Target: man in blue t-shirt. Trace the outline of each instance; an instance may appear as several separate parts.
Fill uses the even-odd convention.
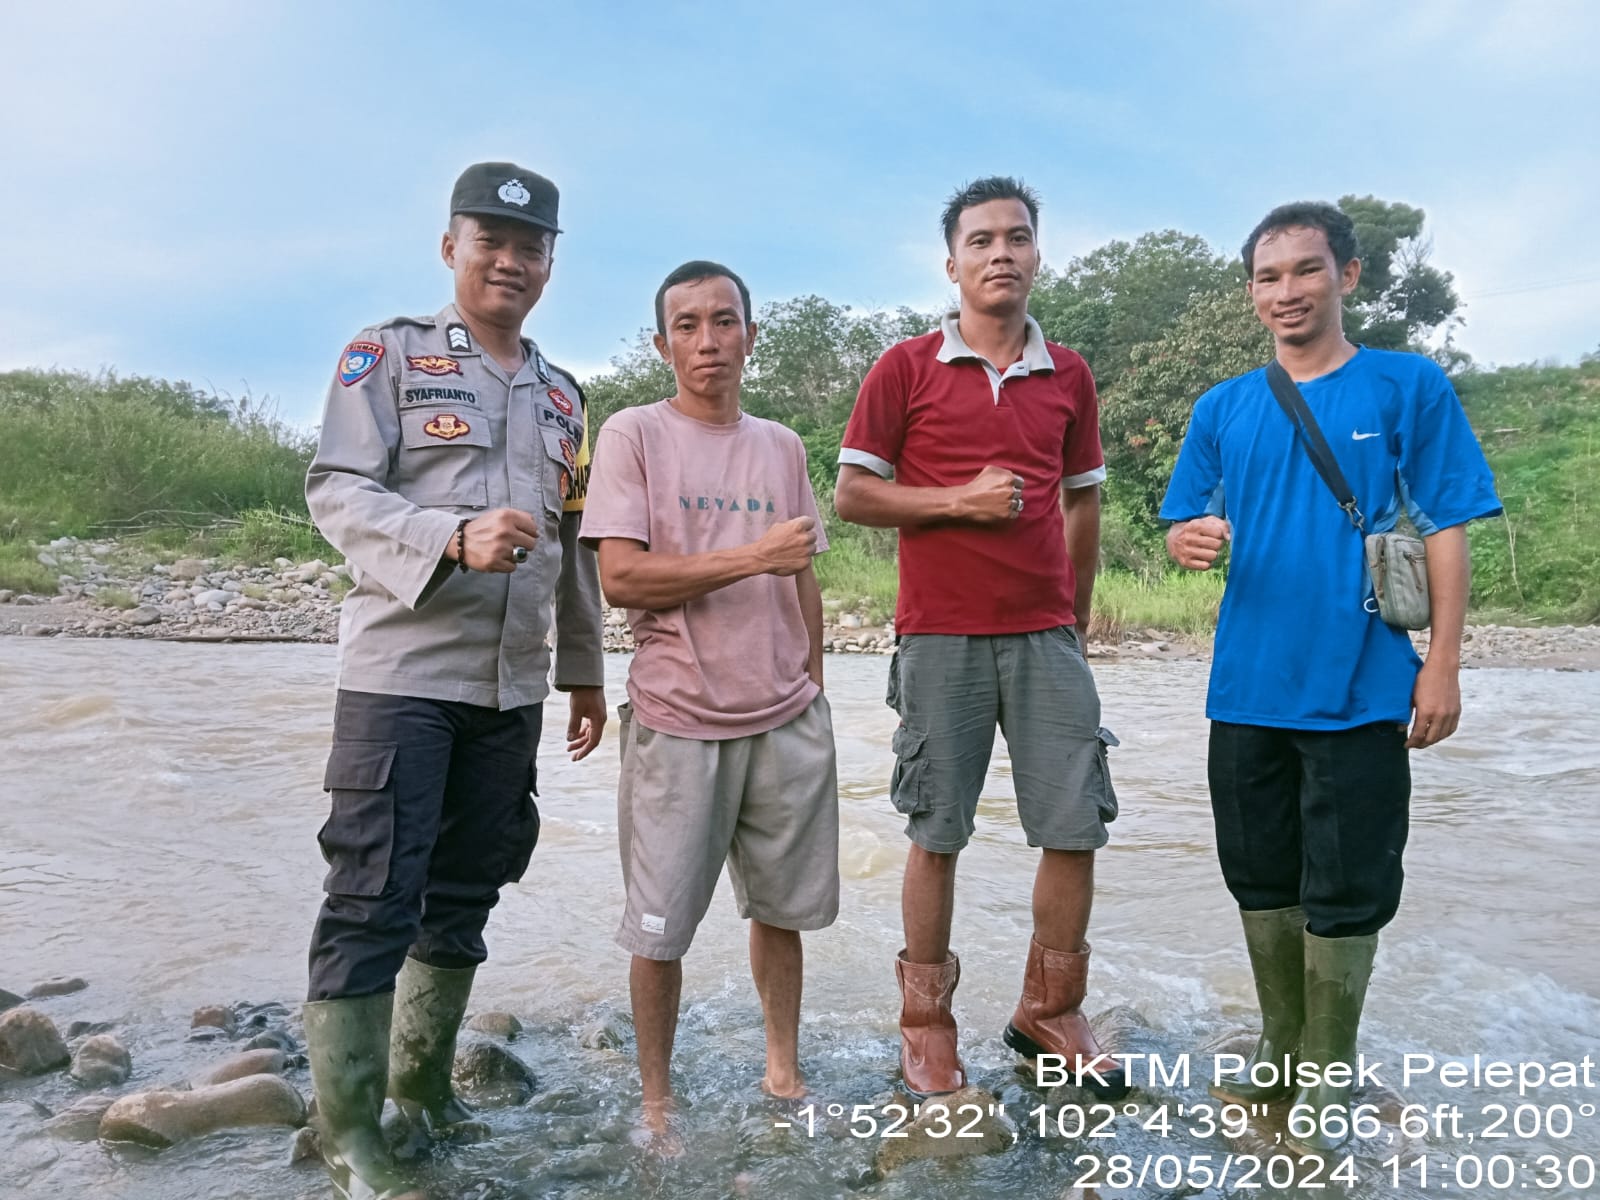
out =
[[[1353,491],[1370,533],[1392,530],[1402,512],[1425,538],[1433,625],[1427,661],[1419,660],[1405,632],[1386,624],[1373,610],[1361,537],[1315,468],[1292,422],[1273,397],[1263,368],[1223,382],[1198,399],[1163,505],[1169,553],[1184,568],[1204,571],[1230,542],[1229,572],[1216,635],[1206,715],[1212,720],[1208,772],[1223,876],[1241,910],[1263,1021],[1261,1040],[1241,1071],[1212,1090],[1221,1099],[1247,1104],[1292,1098],[1316,1124],[1309,1136],[1290,1138],[1299,1151],[1331,1151],[1348,1138],[1350,1087],[1326,1067],[1354,1062],[1356,1033],[1378,935],[1399,907],[1410,792],[1408,750],[1434,745],[1455,731],[1460,713],[1460,643],[1471,576],[1465,522],[1500,512],[1491,473],[1446,375],[1425,356],[1360,348],[1344,338],[1341,303],[1360,279],[1354,224],[1338,208],[1320,203],[1277,207],[1250,233],[1242,252],[1257,315],[1275,337],[1275,357],[1297,384]],[[1299,1081],[1282,1069],[1287,1056],[1302,1067]]]

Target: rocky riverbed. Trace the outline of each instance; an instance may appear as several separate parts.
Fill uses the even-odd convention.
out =
[[[0,589],[0,635],[133,638],[212,642],[279,641],[336,642],[340,602],[352,583],[349,566],[315,560],[301,563],[278,557],[270,566],[229,565],[215,559],[182,558],[161,563],[115,542],[59,538],[39,550],[40,564],[58,573],[56,595],[37,595]],[[1465,632],[1464,663],[1469,667],[1535,667],[1570,670],[1600,670],[1600,626],[1472,626]],[[1132,629],[1113,642],[1090,640],[1090,658],[1127,661],[1206,658],[1210,642],[1154,629]],[[827,603],[826,649],[831,653],[889,654],[894,644],[894,626],[874,624],[864,615]],[[605,617],[605,648],[609,653],[633,650],[624,610],[610,607]],[[1427,632],[1413,635],[1420,652],[1427,649]]]

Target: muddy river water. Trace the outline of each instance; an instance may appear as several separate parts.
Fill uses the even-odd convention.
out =
[[[203,1004],[299,1002],[322,868],[315,842],[332,699],[333,647],[302,645],[206,647],[132,642],[4,638],[0,648],[0,985],[18,993],[52,975],[84,976],[89,989],[40,1004],[57,1022],[112,1021],[135,1061],[129,1091],[183,1078],[217,1048],[186,1043],[190,1012]],[[1143,1127],[1157,1107],[1205,1101],[1203,1063],[1190,1084],[1142,1096],[1108,1141],[1041,1136],[1025,1114],[1048,1097],[1018,1074],[998,1035],[1015,1003],[1029,928],[1028,893],[1035,860],[1014,817],[1006,757],[997,752],[973,844],[962,858],[954,941],[965,968],[957,1004],[968,1068],[1022,1126],[1017,1145],[1002,1154],[874,1171],[875,1143],[824,1119],[812,1136],[760,1096],[760,1014],[727,881],[688,956],[676,1069],[689,1148],[671,1163],[640,1154],[628,1137],[637,1100],[629,1041],[619,1050],[583,1049],[577,1031],[626,1008],[627,958],[610,940],[622,903],[615,844],[615,723],[591,762],[568,764],[550,734],[541,763],[543,835],[529,872],[494,912],[473,1008],[511,1010],[526,1028],[511,1047],[539,1073],[540,1093],[527,1105],[487,1112],[493,1138],[453,1154],[446,1173],[469,1193],[521,1196],[1074,1196],[1083,1155],[1224,1155],[1227,1142],[1179,1127],[1165,1138]],[[1434,1073],[1399,1087],[1402,1056],[1554,1063],[1596,1055],[1600,1022],[1600,673],[1484,669],[1463,674],[1466,716],[1456,738],[1417,757],[1406,901],[1382,942],[1362,1043],[1406,1101],[1460,1107],[1459,1135],[1434,1129],[1419,1145],[1435,1162],[1426,1182],[1365,1155],[1350,1196],[1587,1195],[1583,1162],[1600,1166],[1600,1089],[1447,1088]],[[1205,663],[1097,667],[1122,813],[1099,860],[1090,1011],[1126,1004],[1143,1016],[1147,1045],[1176,1056],[1254,1020],[1254,1001],[1236,913],[1216,870],[1204,783]],[[827,669],[840,756],[844,896],[838,924],[808,938],[801,1054],[819,1104],[882,1104],[896,1080],[894,957],[904,839],[886,797],[894,716],[882,705],[887,658],[831,656]],[[0,1196],[296,1199],[330,1194],[316,1166],[290,1166],[286,1130],[229,1133],[156,1153],[50,1138],[31,1114],[71,1104],[75,1088],[63,1075],[0,1082]],[[1466,1140],[1521,1104],[1523,1136]],[[1102,1187],[1105,1196],[1180,1196],[1203,1187]],[[619,702],[627,659],[611,656],[609,700]],[[1209,1194],[1278,1195],[1262,1181]]]

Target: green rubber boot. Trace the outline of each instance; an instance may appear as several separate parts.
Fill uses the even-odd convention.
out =
[[[302,1016],[318,1114],[323,1155],[339,1192],[350,1200],[398,1200],[402,1197],[423,1197],[424,1193],[413,1190],[398,1166],[380,1128],[388,1070],[392,994],[383,994],[310,1002],[303,1005]]]
[[[451,1137],[473,1141],[484,1132],[473,1111],[454,1094],[451,1081],[458,1032],[468,1001],[477,967],[450,969],[432,967],[408,956],[397,976],[392,1031],[390,1036],[388,1093],[409,1123],[432,1139]]]
[[[1343,938],[1324,938],[1305,933],[1305,977],[1306,1017],[1299,1059],[1322,1068],[1334,1063],[1348,1064],[1354,1073],[1357,1063],[1357,1033],[1378,940],[1377,934]],[[1294,1093],[1293,1106],[1305,1105],[1316,1128],[1307,1137],[1285,1136],[1290,1149],[1300,1153],[1327,1153],[1338,1149],[1349,1140],[1351,1085],[1320,1082],[1313,1086],[1302,1086]],[[1326,1123],[1324,1113],[1334,1108],[1334,1120]]]
[[[1285,1059],[1292,1059],[1299,1047],[1304,1020],[1304,947],[1306,916],[1298,905],[1274,910],[1240,911],[1262,1020],[1262,1032],[1254,1050],[1241,1071],[1220,1079],[1208,1091],[1222,1101],[1247,1105],[1280,1100],[1293,1091],[1293,1075],[1285,1071]],[[1259,1063],[1272,1064],[1277,1078],[1259,1084],[1251,1079],[1251,1071]]]

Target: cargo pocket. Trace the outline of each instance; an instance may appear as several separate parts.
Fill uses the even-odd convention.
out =
[[[896,759],[891,779],[891,800],[895,808],[908,817],[928,811],[931,806],[924,783],[927,767],[925,748],[926,734],[902,724],[893,733],[892,746]]]
[[[327,764],[323,786],[330,794],[330,813],[317,837],[329,870],[324,881],[324,890],[331,894],[370,897],[381,894],[388,880],[394,835],[394,792],[391,776],[398,745],[392,743],[346,741],[334,743]]]
[[[1095,758],[1100,779],[1101,787],[1097,800],[1101,823],[1108,824],[1115,820],[1120,810],[1109,770],[1108,749],[1120,744],[1116,736],[1103,726],[1096,730]]]
[[[500,886],[521,880],[527,870],[540,833],[541,823],[536,803],[537,787],[536,768],[530,766],[528,789],[520,798],[511,827],[507,831],[507,844],[510,850],[507,865],[499,881]]]

